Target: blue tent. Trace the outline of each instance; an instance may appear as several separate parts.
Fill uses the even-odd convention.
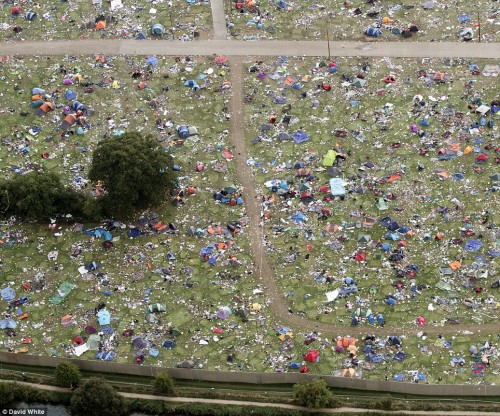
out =
[[[173,349],[175,347],[176,343],[172,340],[165,340],[162,345],[164,348],[169,349]]]
[[[385,227],[389,230],[391,231],[395,231],[399,229],[397,228],[400,228],[397,222],[391,218],[389,217],[385,217],[379,220],[379,224]]]
[[[71,105],[71,109],[74,111],[86,111],[87,109],[83,104],[78,101],[74,101]]]
[[[301,223],[305,218],[305,216],[302,212],[298,212],[294,214],[290,217],[290,218],[297,223]]]
[[[1,320],[0,321],[0,329],[15,329],[17,326],[16,322],[12,319],[3,319]]]
[[[391,245],[388,243],[384,243],[381,245],[381,249],[386,252],[390,251],[391,249]]]
[[[189,129],[187,125],[179,125],[177,129],[179,137],[182,139],[189,137]]]
[[[110,314],[108,310],[107,309],[103,309],[99,311],[97,315],[98,319],[99,325],[109,325],[110,323]]]
[[[36,87],[32,89],[32,95],[40,94],[44,94],[46,90],[39,88]]]
[[[6,288],[5,288],[0,291],[0,295],[4,301],[10,302],[14,300],[16,295],[15,291],[12,288],[8,287]]]
[[[156,67],[158,64],[158,59],[154,56],[150,56],[146,59],[146,63],[151,66]]]
[[[470,240],[465,244],[464,249],[466,251],[473,252],[477,252],[482,246],[482,242],[478,240]]]
[[[305,131],[302,130],[298,130],[290,135],[293,141],[297,144],[300,144],[304,142],[309,140],[309,137]]]
[[[142,40],[146,39],[146,35],[142,32],[140,32],[136,35],[135,40]]]
[[[154,357],[157,357],[159,354],[159,350],[154,348],[152,348],[149,350],[149,354]]]
[[[385,233],[384,239],[393,241],[397,241],[400,240],[400,236],[398,234],[394,233],[387,233],[386,235]]]
[[[26,20],[32,21],[36,18],[37,14],[33,12],[27,12],[25,15]]]
[[[71,90],[67,90],[65,94],[66,99],[70,101],[73,100],[75,100],[77,96],[77,93]]]
[[[381,29],[372,27],[368,27],[365,31],[364,33],[368,36],[375,37],[379,37],[383,34],[382,33]]]
[[[397,304],[397,303],[396,299],[392,298],[393,297],[389,297],[385,299],[385,301],[388,305],[392,306]]]
[[[164,25],[158,24],[160,23],[156,23],[152,25],[151,29],[151,33],[154,35],[158,36],[163,35],[163,34],[165,30],[163,26]]]
[[[293,362],[289,364],[289,368],[292,369],[299,369],[301,366],[301,364],[297,362]]]
[[[400,382],[404,380],[405,376],[404,374],[395,374],[393,378],[395,379],[393,380]]]
[[[200,88],[198,83],[196,81],[192,80],[187,80],[189,81],[184,82],[184,84],[182,85],[192,87],[193,90],[196,91]]]
[[[131,228],[128,232],[128,237],[131,238],[135,238],[141,235],[141,232],[139,228]]]

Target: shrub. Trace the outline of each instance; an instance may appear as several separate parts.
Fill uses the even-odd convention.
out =
[[[171,377],[166,373],[162,372],[157,374],[154,381],[154,389],[156,394],[171,396],[175,394],[175,383],[172,377]]]
[[[62,362],[56,366],[54,373],[55,378],[56,382],[59,386],[66,387],[77,386],[81,379],[81,374],[79,368],[74,364],[70,362]]]
[[[311,382],[299,383],[294,385],[294,396],[298,404],[306,407],[317,408],[329,406],[333,400],[333,395],[324,381],[320,379],[316,379]]]

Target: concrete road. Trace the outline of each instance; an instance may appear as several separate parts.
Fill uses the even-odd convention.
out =
[[[296,56],[326,56],[328,52],[327,42],[323,41],[248,41],[226,40],[203,40],[187,42],[178,41],[148,40],[114,40],[85,40],[44,42],[0,43],[0,55],[53,55],[107,53],[117,55],[146,55],[150,54],[178,56],[187,55],[211,55],[216,54],[232,56],[275,56],[279,55]],[[469,43],[399,42],[346,42],[330,42],[331,56],[393,57],[442,57],[483,58],[500,59],[500,43]]]

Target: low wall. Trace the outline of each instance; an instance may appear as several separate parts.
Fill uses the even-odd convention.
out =
[[[82,370],[105,373],[114,373],[154,377],[159,371],[164,371],[176,379],[233,383],[266,384],[293,384],[304,381],[310,381],[316,378],[321,378],[330,386],[340,388],[419,395],[436,396],[500,396],[500,386],[490,385],[456,385],[409,383],[380,380],[349,379],[337,377],[295,373],[262,373],[230,372],[169,368],[141,365],[124,364],[94,360],[70,359]],[[62,361],[68,361],[68,359],[55,357],[29,355],[0,352],[0,362],[35,366],[54,367]]]

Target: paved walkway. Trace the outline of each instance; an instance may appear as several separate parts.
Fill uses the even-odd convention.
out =
[[[108,39],[106,40],[86,40],[39,42],[22,42],[0,43],[0,55],[57,55],[107,53],[117,55],[145,55],[152,54],[176,56],[193,55],[203,56],[216,54],[232,56],[275,56],[279,55],[294,56],[326,56],[328,52],[327,41],[251,41],[247,42],[234,40],[201,40],[188,42],[176,41],[148,40]],[[500,59],[500,44],[494,43],[455,43],[413,42],[409,43],[399,42],[330,42],[331,56],[393,57],[444,57],[481,58]],[[216,36],[222,36],[220,22],[216,27]],[[214,8],[224,0],[216,0]]]
[[[332,409],[311,409],[299,406],[277,403],[255,402],[231,400],[214,399],[179,397],[169,397],[141,394],[122,392],[118,393],[126,398],[133,398],[147,400],[165,401],[175,403],[202,403],[249,407],[247,406],[260,407],[277,407],[281,409],[287,409],[313,413],[318,411],[330,414],[363,413],[373,412],[375,409],[363,409],[343,407]],[[487,412],[451,411],[447,412],[443,411],[393,411],[375,410],[377,413],[391,415],[435,415],[458,416],[500,416],[500,412]],[[70,392],[70,389],[54,386],[17,381],[1,380],[1,382],[8,382],[23,385],[42,390],[58,392]]]
[[[210,0],[211,7],[213,24],[214,32],[214,39],[221,40],[226,39],[227,34],[224,5],[226,0]]]

